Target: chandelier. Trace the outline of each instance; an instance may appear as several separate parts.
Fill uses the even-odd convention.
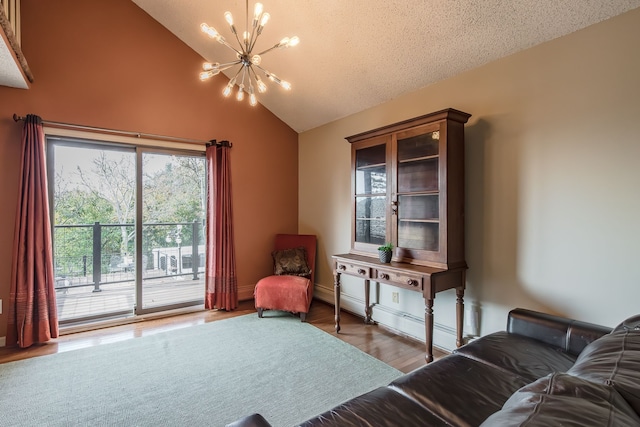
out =
[[[255,4],[251,29],[249,24],[248,0],[246,0],[246,27],[241,39],[235,27],[232,15],[229,11],[225,12],[224,16],[239,45],[238,50],[230,44],[212,27],[204,23],[200,24],[202,31],[212,38],[235,52],[237,60],[221,64],[217,62],[213,63],[205,62],[200,77],[202,81],[206,80],[236,65],[240,66],[234,77],[229,82],[223,90],[223,96],[229,97],[237,83],[238,89],[236,95],[237,101],[242,101],[247,92],[251,106],[257,105],[256,92],[263,93],[267,90],[267,86],[258,75],[256,70],[260,71],[270,80],[281,86],[285,90],[291,90],[291,84],[281,79],[261,66],[262,56],[275,49],[281,49],[297,45],[300,39],[296,36],[284,38],[271,47],[257,54],[252,53],[256,43],[270,17],[269,13],[263,12],[263,6],[260,2]]]

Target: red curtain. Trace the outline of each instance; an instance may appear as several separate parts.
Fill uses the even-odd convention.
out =
[[[207,208],[208,215],[206,235],[206,286],[205,309],[215,309],[232,310],[238,307],[238,296],[234,238],[233,228],[231,172],[230,159],[231,144],[227,141],[219,143],[214,142],[207,145],[206,154],[208,177],[208,185]]]
[[[22,137],[22,156],[21,177],[14,235],[8,328],[6,340],[7,345],[18,345],[24,349],[35,343],[42,343],[58,336],[58,325],[53,268],[53,257],[46,170],[45,140],[41,117],[29,114],[25,120]]]

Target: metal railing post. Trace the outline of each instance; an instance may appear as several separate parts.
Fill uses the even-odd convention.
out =
[[[95,222],[93,226],[93,276],[94,288],[93,292],[101,292],[100,286],[101,278],[101,226],[99,222]]]
[[[192,222],[192,257],[191,255],[192,266],[193,280],[198,280],[199,259],[198,246],[198,239],[199,235],[198,230],[198,221],[197,219]]]

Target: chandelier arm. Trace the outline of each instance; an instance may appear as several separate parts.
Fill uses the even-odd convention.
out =
[[[261,35],[256,31],[256,27],[254,26],[251,36],[251,43],[248,51],[251,52],[255,46],[255,42],[256,44],[258,37]]]
[[[233,66],[241,63],[241,60],[237,60],[231,62],[225,63],[218,65],[218,69],[221,71],[223,71]]]
[[[241,83],[244,87],[245,76],[246,78],[247,72],[247,67],[243,66],[242,69],[242,76]]]
[[[270,73],[270,72],[259,65],[255,64],[252,65],[259,69],[267,76],[271,75],[273,73]]]
[[[256,80],[256,85],[257,83],[258,77],[254,69],[253,70],[253,66],[255,66],[259,68],[261,68],[257,65],[253,64],[254,65],[248,69],[250,70],[249,74],[251,78],[251,72],[252,72],[254,76],[254,80]]]
[[[248,67],[248,82],[250,90],[250,92],[251,94],[253,89],[252,72],[255,74],[255,71],[253,71],[252,67]]]
[[[242,55],[242,52],[239,51],[227,42],[225,41],[227,40],[220,40],[220,43],[232,50],[237,54],[240,55]],[[237,39],[237,34],[236,37]]]
[[[240,40],[238,35],[236,31],[235,36],[235,37],[240,47],[241,46],[242,48],[243,44]],[[240,52],[234,48],[233,49],[240,55],[244,54],[244,52]]]
[[[279,43],[270,48],[259,53],[258,55],[262,56],[262,55],[271,51],[281,46],[280,45]]]
[[[230,82],[233,81],[235,86],[236,83],[235,80],[236,80],[238,76],[244,67],[240,67],[234,76],[230,81]]]

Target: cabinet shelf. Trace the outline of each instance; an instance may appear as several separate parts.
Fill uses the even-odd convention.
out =
[[[437,190],[428,190],[426,191],[406,192],[397,192],[396,195],[399,196],[436,196],[441,192]]]
[[[386,165],[383,163],[379,164],[374,164],[359,166],[355,169],[359,170],[363,170],[380,169],[384,169]]]
[[[416,162],[427,160],[435,159],[439,159],[439,155],[430,155],[428,156],[418,157],[407,159],[398,160],[398,163],[401,164]]]

